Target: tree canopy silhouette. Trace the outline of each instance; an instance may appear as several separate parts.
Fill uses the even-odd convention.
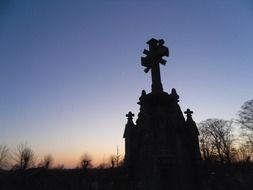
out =
[[[238,121],[241,125],[243,129],[245,129],[251,133],[253,136],[253,100],[249,100],[243,103],[245,104],[242,105],[240,110],[238,114],[239,118]]]
[[[225,120],[221,119],[207,119],[199,124],[200,138],[200,147],[202,154],[203,159],[206,160],[216,160],[220,161],[224,163],[230,163],[234,157],[233,146],[234,138],[233,140],[232,131],[232,122],[230,121]]]
[[[20,169],[24,170],[29,168],[33,166],[34,166],[35,160],[35,155],[32,149],[25,143],[26,144],[21,144],[17,146],[16,150],[13,152],[13,156],[12,157],[14,161],[17,164],[14,167],[14,169]]]
[[[9,150],[6,145],[0,145],[0,169],[4,169],[4,168],[8,167],[9,154]]]

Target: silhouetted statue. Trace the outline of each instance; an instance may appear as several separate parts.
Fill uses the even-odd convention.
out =
[[[189,110],[186,111],[187,117],[186,121],[184,117],[179,105],[179,97],[174,87],[171,91],[171,94],[164,92],[162,87],[159,64],[165,65],[166,61],[161,57],[169,55],[169,50],[164,45],[164,40],[157,40],[153,38],[146,43],[149,45],[149,51],[145,49],[143,53],[147,55],[141,59],[142,64],[145,68],[145,72],[151,70],[152,82],[152,89],[151,93],[147,93],[144,89],[139,99],[140,111],[135,125],[133,122],[133,115],[130,111],[127,115],[128,119],[124,132],[125,144],[125,161],[131,184],[129,189],[144,190],[199,190],[198,176],[198,172],[193,171],[199,166],[199,160],[198,133],[196,125],[191,116],[193,112]]]

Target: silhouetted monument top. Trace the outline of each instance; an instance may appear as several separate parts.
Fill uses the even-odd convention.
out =
[[[166,64],[166,60],[163,59],[163,56],[169,57],[169,49],[162,44],[164,44],[164,40],[160,39],[161,40],[157,40],[153,38],[146,43],[149,45],[149,50],[144,49],[143,54],[147,55],[145,56],[147,57],[141,57],[141,62],[142,66],[146,67],[144,70],[146,74],[151,68],[152,84],[152,92],[156,92],[155,93],[163,91],[162,83],[161,82],[160,69],[159,65],[160,63],[164,65]]]
[[[184,113],[186,114],[187,118],[191,118],[193,113],[194,112],[189,109],[187,109]]]
[[[130,111],[127,115],[126,113],[126,117],[128,118],[128,123],[133,123],[133,118],[134,114]]]

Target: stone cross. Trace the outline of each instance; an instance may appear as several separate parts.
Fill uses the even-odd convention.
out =
[[[128,122],[132,122],[132,121],[134,114],[132,112],[128,112],[130,113],[126,114],[127,119],[128,117]]]
[[[166,64],[166,60],[165,60],[161,57],[165,56],[169,57],[169,49],[162,44],[164,44],[164,40],[160,39],[161,40],[157,40],[153,38],[146,43],[149,45],[149,50],[144,49],[143,53],[147,56],[145,57],[141,57],[141,62],[142,66],[146,67],[144,71],[147,73],[151,68],[152,86],[152,92],[159,92],[163,91],[161,80],[160,71],[159,63],[160,65],[160,63],[164,65]]]
[[[186,114],[187,118],[191,118],[193,113],[194,112],[189,109],[187,109],[184,113]]]

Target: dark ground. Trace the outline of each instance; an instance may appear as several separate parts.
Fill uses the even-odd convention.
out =
[[[51,169],[49,170],[41,168],[35,168],[23,171],[0,171],[0,190],[76,190],[130,190],[129,186],[127,186],[128,182],[127,175],[124,168],[96,169],[88,169],[84,170],[80,169]],[[236,164],[207,164],[203,165],[202,174],[202,182],[203,190],[253,190],[253,163],[238,163]]]

